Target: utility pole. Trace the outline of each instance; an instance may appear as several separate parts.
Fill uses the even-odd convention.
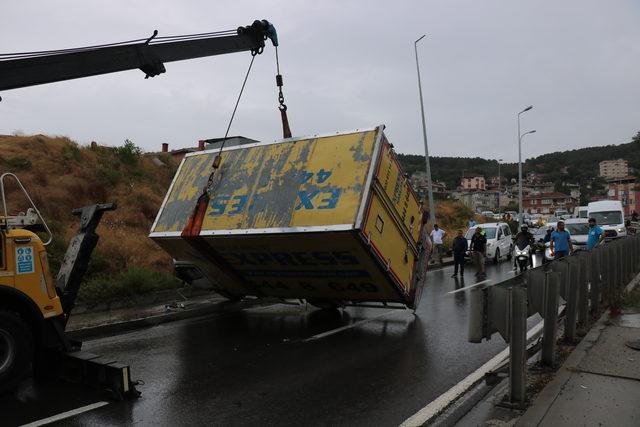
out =
[[[533,108],[532,104],[521,111],[517,114],[518,130],[518,160],[519,182],[519,210],[518,221],[521,226],[523,222],[523,210],[522,175],[521,145],[522,137],[527,134],[534,133],[535,130],[527,132],[523,135],[520,129],[520,117],[523,113],[528,111]]]
[[[435,223],[435,206],[433,198],[433,193],[430,162],[427,139],[425,115],[424,110],[422,90],[418,56],[417,43],[423,39],[427,35],[424,35],[417,39],[414,43],[419,91],[421,111],[424,143],[425,149],[426,170],[428,189],[428,196],[430,215],[432,228]]]

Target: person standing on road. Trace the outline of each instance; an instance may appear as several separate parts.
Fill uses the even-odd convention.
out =
[[[463,231],[458,229],[457,235],[454,239],[452,243],[452,248],[454,260],[454,272],[452,276],[453,277],[457,276],[458,272],[458,267],[460,270],[460,275],[464,276],[465,255],[468,248],[468,244],[467,239],[463,235]]]
[[[596,219],[592,217],[588,221],[589,229],[587,241],[587,250],[592,250],[599,243],[603,240],[605,236],[603,229],[596,224]]]
[[[634,222],[638,222],[639,218],[639,217],[638,213],[634,210],[632,213],[631,217],[631,221]]]
[[[443,266],[443,239],[446,234],[444,230],[440,229],[437,224],[434,224],[434,228],[431,232],[430,236],[433,244],[434,251],[438,258],[440,265]]]
[[[420,236],[420,262],[419,273],[422,280],[426,277],[427,268],[429,259],[429,256],[432,251],[432,247],[430,238],[428,233],[427,224],[429,220],[429,212],[423,212],[422,220],[422,224]]]
[[[468,228],[471,228],[476,226],[477,224],[474,218],[470,218],[472,219],[469,219],[468,224]]]
[[[546,231],[546,233],[543,240],[545,242],[543,243],[547,243],[550,242],[552,233],[553,233],[554,229],[553,227],[549,226]]]
[[[482,231],[482,228],[478,226],[475,231],[472,237],[470,249],[473,261],[476,266],[477,271],[475,276],[482,277],[486,277],[485,268],[485,264],[486,248],[487,240],[485,236]]]
[[[551,252],[554,253],[554,259],[562,258],[568,255],[573,250],[570,233],[565,229],[564,221],[558,221],[557,226],[557,230],[551,234],[550,245]]]

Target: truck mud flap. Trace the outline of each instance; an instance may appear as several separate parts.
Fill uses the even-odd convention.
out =
[[[84,351],[77,351],[68,353],[61,352],[57,352],[55,356],[56,376],[64,380],[71,382],[84,384],[110,393],[113,398],[117,400],[122,400],[139,397],[140,393],[135,387],[138,383],[131,380],[130,366],[117,362],[117,361]]]

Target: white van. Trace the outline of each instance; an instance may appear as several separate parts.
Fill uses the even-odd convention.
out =
[[[513,250],[513,237],[508,224],[501,222],[495,223],[487,223],[479,224],[483,231],[487,240],[486,253],[487,251],[487,260],[493,260],[494,263],[497,263],[504,259],[511,259]],[[468,246],[471,247],[471,240],[475,232],[477,227],[470,227],[465,237],[468,241]]]
[[[574,217],[577,218],[588,218],[588,206],[579,206],[574,209]]]
[[[596,218],[596,222],[605,232],[605,236],[611,238],[622,237],[627,235],[624,219],[624,213],[622,203],[616,200],[604,200],[602,201],[592,202],[588,204],[588,218]]]

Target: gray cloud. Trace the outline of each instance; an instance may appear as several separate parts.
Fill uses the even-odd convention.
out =
[[[279,30],[281,63],[292,130],[299,135],[363,128],[385,123],[389,137],[400,152],[423,153],[413,47],[413,41],[423,33],[429,34],[420,44],[421,66],[431,154],[440,155],[499,157],[511,162],[517,158],[515,113],[528,104],[536,107],[523,117],[523,129],[537,128],[538,133],[527,138],[524,149],[526,157],[568,148],[626,142],[639,128],[640,87],[637,76],[640,68],[640,5],[633,1],[540,1],[518,2],[496,1],[325,1],[321,2],[165,1],[91,2],[77,0],[61,2],[34,1],[4,3],[0,8],[4,19],[0,31],[0,52],[51,49],[145,37],[157,28],[163,35],[230,29],[263,18],[271,20]],[[0,133],[23,132],[67,135],[83,143],[94,140],[115,146],[128,137],[147,150],[157,150],[162,142],[169,142],[174,148],[194,145],[197,138],[222,136],[250,56],[243,53],[168,64],[166,74],[146,81],[138,70],[5,92],[0,107]],[[231,133],[263,140],[277,140],[281,132],[276,102],[274,51],[268,47],[256,62]]]

